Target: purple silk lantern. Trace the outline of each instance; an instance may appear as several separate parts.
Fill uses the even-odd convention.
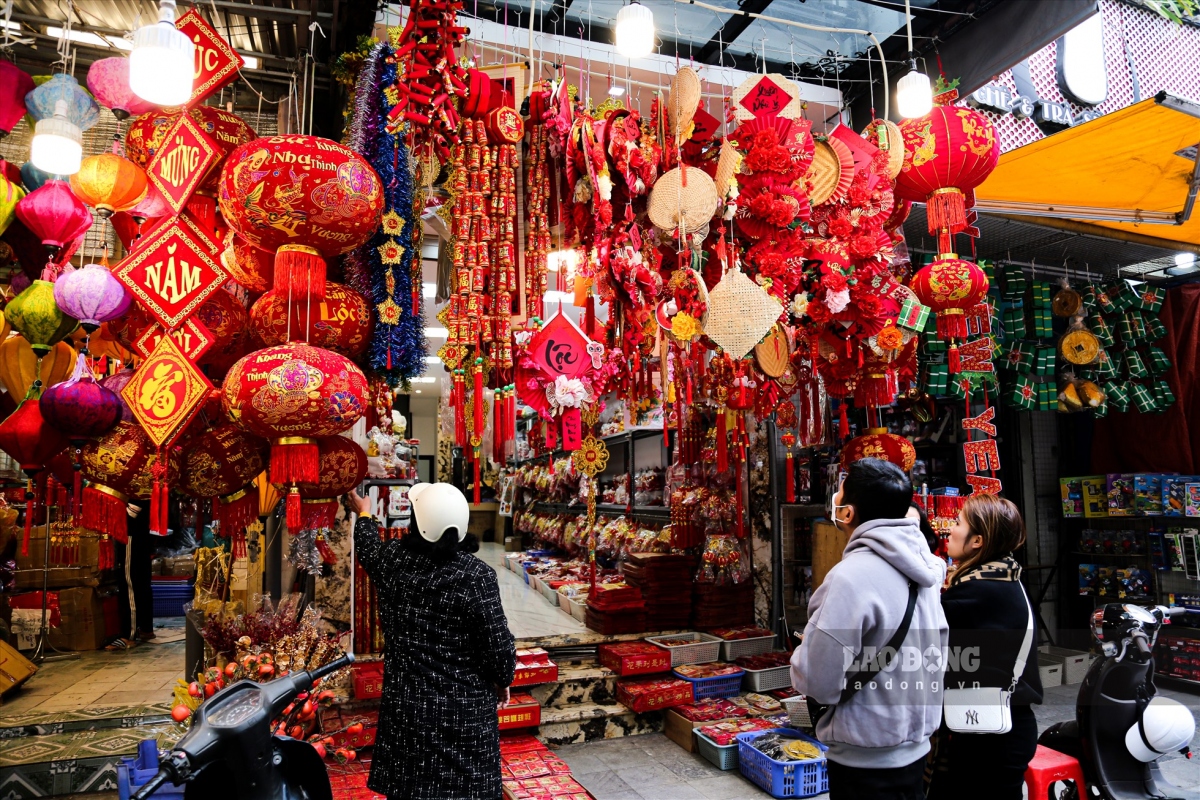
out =
[[[26,114],[25,96],[35,88],[33,78],[8,61],[0,60],[0,137],[7,136],[12,129]]]
[[[133,297],[115,277],[105,265],[89,264],[78,270],[68,265],[55,283],[54,294],[56,304],[64,312],[77,319],[89,334],[95,331],[103,322],[120,317],[128,310]]]
[[[77,513],[82,495],[80,450],[89,439],[106,433],[114,427],[121,418],[124,404],[118,395],[98,382],[87,363],[87,356],[80,352],[71,378],[44,390],[39,401],[39,409],[44,420],[66,437],[75,450],[74,469],[74,495]]]
[[[102,59],[95,62],[89,68],[86,81],[89,90],[102,105],[110,108],[116,118],[122,121],[131,116],[138,116],[158,107],[137,96],[130,87],[130,71],[128,58],[122,56]]]
[[[126,403],[122,395],[122,391],[135,374],[133,369],[127,368],[104,378],[100,381],[100,385],[114,393],[117,397],[121,407],[121,422],[135,422],[132,411]]]

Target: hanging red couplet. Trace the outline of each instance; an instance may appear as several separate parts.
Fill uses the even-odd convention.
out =
[[[148,178],[178,216],[186,206],[189,198],[207,174],[218,156],[218,149],[214,141],[196,125],[189,114],[180,115],[147,165]]]
[[[577,378],[592,368],[592,361],[587,349],[589,340],[578,327],[560,312],[533,336],[529,346],[530,353],[541,370],[552,380],[561,375],[567,378]]]
[[[562,446],[564,450],[571,451],[579,450],[581,444],[582,422],[580,408],[568,408],[563,410],[561,417],[562,437]]]
[[[235,52],[227,41],[193,7],[176,20],[176,28],[190,38],[194,45],[194,77],[192,94],[187,106],[194,106],[219,89],[236,79],[239,70],[244,64],[244,60]]]
[[[777,114],[781,111],[791,102],[792,98],[787,92],[768,77],[764,76],[739,103],[756,116],[767,114]]]
[[[226,272],[210,255],[202,236],[194,234],[184,215],[174,222],[157,230],[147,243],[116,265],[112,272],[148,311],[169,331],[177,328],[215,291],[228,279]]]
[[[175,344],[186,358],[195,363],[207,352],[214,342],[213,334],[199,319],[194,316],[184,321],[183,325],[169,333],[174,340]],[[149,357],[166,331],[158,322],[152,324],[133,342],[134,350],[144,358]]]
[[[157,347],[142,364],[122,391],[122,395],[136,419],[156,446],[160,446],[173,440],[201,406],[213,387],[207,379],[180,351],[170,336],[161,337]]]

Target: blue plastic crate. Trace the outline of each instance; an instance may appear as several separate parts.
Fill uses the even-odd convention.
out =
[[[817,745],[823,754],[829,748],[800,731],[782,727],[774,731],[756,731],[738,734],[739,766],[742,775],[776,798],[802,798],[811,797],[828,791],[827,762],[823,755],[820,759],[783,762],[774,760],[752,746],[752,742],[761,736],[773,733],[785,733]]]
[[[690,678],[673,671],[674,676],[692,684],[694,701],[710,698],[721,699],[735,697],[740,693],[744,670],[739,669],[737,673],[719,676],[703,678]]]
[[[176,617],[184,615],[183,605],[193,599],[195,589],[191,583],[180,584],[161,582],[152,585],[153,599],[153,617]]]
[[[122,758],[117,767],[117,777],[119,800],[126,800],[154,777],[159,767],[156,739],[144,739],[139,744],[137,758]],[[149,797],[166,799],[170,798],[182,798],[185,793],[185,786],[176,786],[168,782],[152,793]]]

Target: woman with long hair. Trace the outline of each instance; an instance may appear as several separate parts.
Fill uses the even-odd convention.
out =
[[[1025,544],[1026,532],[1019,510],[1011,501],[991,495],[972,495],[966,500],[947,542],[947,551],[954,564],[941,602],[950,628],[949,650],[961,657],[949,660],[943,686],[948,690],[981,686],[1009,689],[1033,612],[1020,578],[1022,570],[1013,553]],[[958,733],[943,726],[938,736],[928,797],[934,800],[962,797],[967,785],[974,800],[1021,800],[1025,770],[1037,747],[1037,723],[1030,705],[1042,702],[1042,688],[1035,654],[1029,655],[1011,698],[1011,731],[1001,734]],[[1037,641],[1034,629],[1031,645]]]
[[[358,516],[354,531],[355,553],[377,593],[385,641],[384,685],[368,788],[397,800],[494,800],[502,796],[497,707],[507,703],[515,666],[515,644],[502,609],[495,569],[471,555],[478,550],[478,541],[467,533],[469,506],[457,487],[440,484],[417,484],[410,489],[412,520],[409,533],[399,539],[382,540],[368,501],[355,493],[348,496]]]

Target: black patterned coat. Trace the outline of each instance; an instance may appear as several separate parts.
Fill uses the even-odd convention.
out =
[[[469,800],[502,797],[496,686],[510,686],[515,669],[515,644],[502,608],[495,570],[471,554],[459,553],[444,565],[404,547],[399,540],[382,541],[375,520],[359,518],[354,529],[356,554],[378,593],[380,617],[386,643],[384,683],[368,787],[395,800]]]

